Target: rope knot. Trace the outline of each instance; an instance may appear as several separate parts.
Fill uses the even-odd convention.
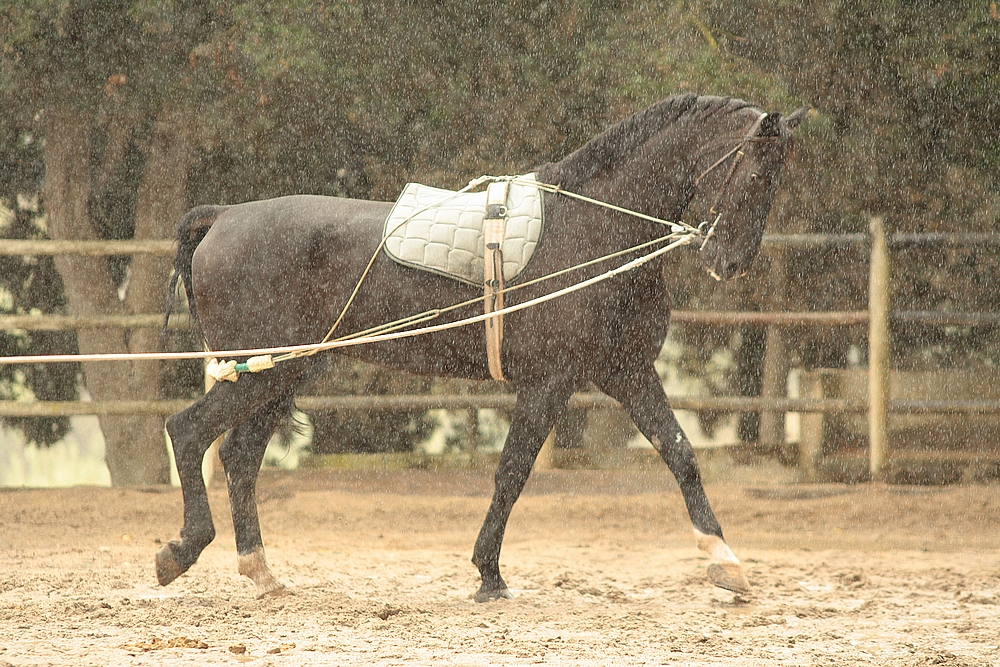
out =
[[[223,362],[219,362],[217,358],[212,358],[209,362],[206,368],[206,374],[218,381],[225,381],[236,382],[240,375],[236,369],[237,362],[234,360]]]
[[[234,360],[220,362],[214,358],[210,360],[206,368],[206,373],[218,381],[225,381],[236,382],[239,378],[240,373],[247,372],[255,373],[272,368],[276,365],[271,355],[260,355],[249,358],[246,362],[239,363]]]

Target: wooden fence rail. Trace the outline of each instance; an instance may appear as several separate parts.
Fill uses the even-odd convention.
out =
[[[869,311],[700,311],[676,310],[671,313],[671,323],[707,326],[768,326],[791,327],[833,326],[864,326],[870,323]],[[76,316],[72,315],[0,315],[0,330],[47,331],[68,331],[84,328],[162,328],[164,318],[162,314]],[[1000,313],[925,311],[894,311],[889,313],[890,322],[942,326],[1000,326]],[[189,315],[183,313],[172,313],[169,328],[187,328],[191,326]]]
[[[888,462],[887,423],[889,413],[1000,414],[1000,401],[890,401],[886,379],[890,322],[932,325],[1000,326],[1000,313],[962,313],[919,311],[889,311],[889,249],[941,245],[999,245],[1000,234],[901,233],[885,235],[879,219],[872,219],[871,234],[789,234],[764,236],[763,246],[806,248],[834,245],[857,245],[871,252],[869,310],[862,311],[816,312],[719,312],[675,311],[672,316],[673,323],[712,326],[754,325],[772,327],[820,326],[869,326],[869,344],[877,372],[870,372],[869,401],[862,403],[833,399],[788,399],[771,397],[772,387],[766,397],[671,397],[671,405],[678,409],[773,413],[795,412],[868,413],[871,438],[870,472],[877,480]],[[300,396],[297,404],[306,411],[348,411],[498,408],[512,409],[515,398],[511,394],[473,395],[455,396]],[[143,253],[169,256],[175,252],[175,242],[168,240],[73,241],[69,240],[0,240],[0,255],[119,255]],[[183,399],[152,401],[88,402],[34,402],[0,401],[0,416],[35,417],[104,414],[172,414],[192,403]],[[0,330],[69,330],[108,327],[133,328],[162,326],[163,316],[158,313],[114,316],[0,315]],[[572,407],[606,408],[617,404],[603,395],[578,394],[571,401]],[[172,315],[170,327],[190,327],[187,315]]]
[[[176,251],[176,242],[169,240],[23,240],[2,239],[0,243],[0,255],[55,255],[64,254],[97,256],[139,254],[173,255]]]
[[[296,398],[296,407],[307,412],[393,412],[437,409],[464,410],[480,408],[513,409],[516,399],[514,394],[444,394],[434,395],[302,396]],[[673,396],[668,399],[672,408],[684,410],[729,412],[755,412],[764,411],[837,414],[866,413],[869,409],[868,403],[841,399],[778,399],[742,396]],[[170,415],[191,405],[193,400],[174,399],[168,400],[88,402],[70,401],[0,401],[0,417],[54,417],[58,416],[147,414]],[[909,401],[897,400],[887,403],[888,412],[903,414],[1000,414],[1000,401]],[[595,409],[615,408],[619,404],[601,393],[579,393],[570,398],[569,407]]]
[[[48,255],[65,254],[88,255],[112,255],[143,254],[173,255],[176,251],[176,243],[172,240],[32,240],[0,239],[0,255]],[[886,236],[889,247],[947,245],[1000,245],[1000,234],[992,233],[896,233]],[[869,244],[872,238],[866,233],[847,233],[843,234],[765,234],[761,243],[765,246],[800,247],[804,248],[834,245],[852,245],[863,246]]]

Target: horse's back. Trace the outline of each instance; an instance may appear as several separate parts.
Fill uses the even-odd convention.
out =
[[[392,203],[313,195],[291,195],[272,199],[248,202],[229,206],[217,217],[205,239],[199,247],[198,252],[205,254],[216,245],[231,249],[238,245],[246,252],[260,245],[276,246],[276,250],[283,248],[300,251],[303,244],[315,242],[317,235],[334,239],[347,236],[355,237],[359,235],[372,237],[377,245],[382,225],[392,207]]]
[[[235,346],[304,342],[327,320],[347,282],[356,279],[379,244],[382,227],[391,207],[390,203],[311,195],[295,195],[228,206],[220,212],[195,252],[192,263],[193,287],[199,315],[208,343],[217,349]]]

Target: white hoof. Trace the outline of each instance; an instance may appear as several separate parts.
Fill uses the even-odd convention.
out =
[[[703,534],[695,528],[696,546],[713,560],[708,569],[708,577],[714,585],[738,594],[745,595],[751,593],[751,587],[739,560],[725,542],[717,536]]]
[[[238,569],[239,573],[250,578],[256,584],[258,599],[268,596],[278,596],[287,593],[285,586],[274,577],[267,564],[263,547],[249,554],[238,556]]]
[[[710,563],[707,573],[710,581],[716,586],[740,595],[746,595],[750,594],[752,589],[748,580],[744,573],[741,565],[729,563]]]

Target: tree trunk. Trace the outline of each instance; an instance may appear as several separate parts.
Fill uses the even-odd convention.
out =
[[[88,211],[91,171],[88,137],[90,122],[85,114],[68,110],[51,110],[47,120],[44,155],[46,170],[44,193],[49,233],[52,239],[97,239]],[[168,259],[138,255],[134,258],[126,302],[120,299],[105,258],[61,255],[54,260],[64,282],[71,312],[78,315],[122,314],[158,312],[162,306],[169,265]],[[160,117],[154,130],[137,205],[136,238],[168,238],[183,206],[189,155],[186,142],[177,135],[169,117]],[[169,483],[169,465],[161,416],[131,415],[99,417],[106,444],[106,460],[114,486],[127,486]],[[87,390],[95,400],[161,398],[158,362],[91,362],[82,364]],[[155,329],[129,330],[109,328],[79,329],[78,335],[80,353],[121,353],[159,350],[159,339]]]
[[[187,179],[191,156],[183,121],[179,114],[168,111],[160,114],[154,125],[137,200],[134,239],[171,239],[176,225],[185,211]],[[126,309],[132,313],[159,313],[164,307],[167,283],[172,266],[170,257],[150,254],[139,254],[132,257],[131,274],[125,296]],[[132,363],[133,396],[143,398],[161,398],[161,361],[147,361]],[[161,351],[162,345],[159,328],[130,329],[128,344],[132,351]],[[158,438],[162,450],[163,436],[163,419],[152,416],[144,416],[140,427],[142,440],[152,443]],[[130,465],[126,459],[113,463],[125,470]],[[126,457],[139,453],[123,449],[119,452]],[[165,473],[169,482],[169,467]],[[113,462],[109,456],[109,469]]]

